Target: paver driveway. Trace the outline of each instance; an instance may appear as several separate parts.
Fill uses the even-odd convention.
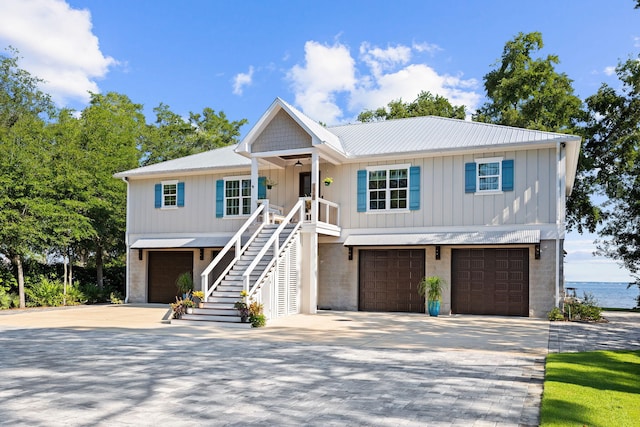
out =
[[[119,306],[99,306],[0,315],[0,425],[56,426],[133,425],[256,425],[293,426],[304,425],[439,426],[462,425],[512,426],[537,424],[549,327],[549,322],[536,319],[469,316],[429,318],[425,315],[327,312],[312,316],[299,315],[273,321],[264,329],[241,330],[168,325],[162,321],[166,308]]]

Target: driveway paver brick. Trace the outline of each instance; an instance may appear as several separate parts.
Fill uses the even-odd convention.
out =
[[[537,425],[547,346],[560,341],[549,335],[549,322],[540,319],[506,318],[487,316],[444,316],[433,319],[423,315],[376,313],[324,312],[314,316],[299,315],[271,321],[267,328],[243,330],[203,326],[168,325],[166,307],[98,306],[51,310],[36,310],[0,315],[0,425],[57,426],[161,426],[165,425],[206,426],[272,425],[277,426],[513,426]]]

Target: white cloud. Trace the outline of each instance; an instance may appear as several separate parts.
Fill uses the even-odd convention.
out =
[[[425,43],[427,42],[419,43],[415,43],[414,41],[413,45],[413,49],[414,49],[418,52],[423,52],[432,53],[432,54],[443,50],[442,48],[435,44]]]
[[[616,67],[614,66],[607,66],[603,71],[605,75],[610,76],[615,75],[616,71]]]
[[[236,95],[242,95],[244,86],[251,85],[253,77],[254,71],[254,67],[250,65],[248,73],[241,73],[237,74],[234,78],[233,93]]]
[[[10,45],[18,49],[22,58],[18,64],[35,76],[45,80],[42,89],[51,95],[55,102],[63,106],[70,100],[85,102],[89,100],[88,90],[95,93],[100,91],[95,80],[105,76],[111,67],[117,64],[116,60],[103,54],[100,50],[98,38],[93,34],[90,11],[73,9],[64,0],[0,0],[0,45]]]
[[[292,84],[295,95],[295,101],[307,115],[315,119],[331,124],[336,124],[350,115],[354,116],[365,109],[374,109],[385,105],[389,102],[400,98],[408,102],[414,100],[422,90],[446,97],[453,105],[465,105],[468,111],[475,111],[482,95],[474,90],[479,86],[477,80],[439,73],[427,64],[412,61],[414,52],[434,52],[441,48],[434,45],[414,43],[412,47],[399,45],[382,48],[363,42],[359,48],[358,62],[352,56],[348,47],[337,42],[331,46],[324,45],[314,41],[308,41],[305,45],[305,64],[293,66],[287,75]],[[338,103],[338,96],[343,96],[346,100],[345,106]]]
[[[349,92],[354,90],[356,82],[355,73],[355,63],[347,47],[338,43],[332,46],[323,45],[314,41],[307,41],[305,45],[305,66],[294,65],[286,75],[292,84],[295,95],[295,102],[302,108],[305,113],[316,120],[320,120],[327,123],[334,123],[341,117],[342,113],[335,101],[335,95],[340,92]]]
[[[360,56],[362,60],[370,69],[374,76],[379,77],[384,71],[394,69],[394,66],[406,64],[411,58],[411,48],[401,45],[394,47],[390,47],[386,49],[382,49],[377,47],[372,47],[366,42],[360,46]]]
[[[640,37],[637,36],[633,38],[634,42],[634,47],[639,48],[640,48]]]

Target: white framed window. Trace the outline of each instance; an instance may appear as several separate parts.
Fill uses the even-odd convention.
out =
[[[232,177],[224,178],[224,210],[225,216],[243,216],[250,215],[251,211],[251,180],[250,176],[244,176],[240,177]]]
[[[484,158],[480,159],[475,159],[477,166],[476,183],[477,193],[488,192],[499,192],[502,188],[502,158]]]
[[[162,191],[161,195],[162,208],[176,208],[178,205],[178,180],[172,181],[161,181]]]
[[[368,211],[372,212],[391,211],[400,211],[409,210],[409,171],[410,165],[405,165],[379,166],[367,168],[367,201]]]

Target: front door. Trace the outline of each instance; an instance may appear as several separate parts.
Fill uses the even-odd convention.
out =
[[[299,197],[311,197],[311,172],[301,172],[299,175]]]

